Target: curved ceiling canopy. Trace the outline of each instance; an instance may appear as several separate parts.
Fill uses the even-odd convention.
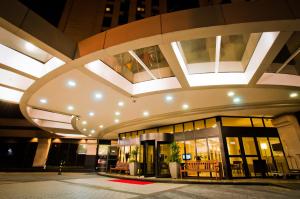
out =
[[[117,133],[217,115],[259,115],[270,116],[300,110],[300,78],[299,55],[300,50],[299,19],[275,21],[265,20],[254,22],[221,24],[217,22],[207,25],[204,17],[197,14],[201,20],[189,25],[185,21],[195,14],[195,9],[174,14],[168,14],[139,21],[115,28],[86,39],[78,44],[78,56],[74,59],[66,59],[64,55],[50,53],[49,48],[42,48],[37,38],[27,41],[28,36],[13,33],[9,28],[0,27],[0,99],[19,103],[25,117],[36,125],[59,136],[116,138]],[[121,34],[129,37],[120,38]],[[179,23],[174,26],[177,18]],[[174,18],[171,23],[170,16]]]

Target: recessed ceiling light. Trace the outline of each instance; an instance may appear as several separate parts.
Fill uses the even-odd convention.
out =
[[[94,95],[95,99],[99,100],[102,99],[103,96],[102,93],[98,92],[97,91]]]
[[[83,131],[87,131],[87,129],[85,128],[83,128]]]
[[[95,115],[95,114],[96,113],[92,112],[87,113],[90,115],[88,116],[92,116],[91,117]]]
[[[86,125],[87,123],[87,121],[82,121],[82,125]]]
[[[39,100],[41,102],[39,103],[46,104],[47,104],[48,100],[47,102],[47,99],[43,98]]]
[[[93,135],[95,132],[95,130],[93,129],[90,131]]]
[[[233,100],[234,103],[240,103],[241,102],[241,98],[239,97],[235,97]]]
[[[173,101],[173,96],[169,95],[168,94],[165,98],[166,101],[169,102]]]
[[[124,102],[123,101],[119,101],[118,104],[119,107],[123,107],[124,106]]]
[[[227,96],[231,97],[235,95],[236,94],[232,91],[229,91],[227,94]]]
[[[121,113],[118,111],[116,111],[115,114],[117,116],[119,116]]]
[[[290,93],[289,97],[291,98],[295,98],[298,97],[298,93],[296,92],[292,92],[294,93]]]
[[[34,45],[28,42],[26,42],[25,45],[26,50],[31,51],[37,50],[35,49],[38,48]]]
[[[70,105],[66,107],[68,108],[67,109],[70,111],[74,110],[74,106]]]
[[[99,128],[104,128],[104,126],[103,125],[99,125]]]
[[[71,87],[75,87],[76,86],[76,82],[73,80],[69,80],[67,83],[68,86]]]
[[[119,119],[115,119],[114,121],[115,123],[119,123]]]
[[[148,111],[144,111],[143,114],[145,117],[149,116],[149,112]]]
[[[182,109],[186,110],[187,109],[189,108],[189,105],[185,103],[185,104],[182,105]]]
[[[91,134],[87,135],[90,136],[91,136]]]

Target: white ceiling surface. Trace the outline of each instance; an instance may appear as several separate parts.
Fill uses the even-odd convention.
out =
[[[227,92],[233,90],[237,96],[241,97],[241,105],[244,104],[258,103],[271,104],[274,102],[290,100],[289,94],[293,91],[288,89],[256,88],[234,88],[236,89],[220,88],[195,90],[175,91],[170,90],[163,93],[149,95],[136,98],[136,102],[134,104],[131,98],[108,86],[92,78],[78,70],[74,69],[57,77],[49,82],[32,95],[28,103],[31,106],[56,112],[63,112],[78,115],[80,119],[77,124],[77,126],[81,132],[87,135],[90,134],[90,130],[95,129],[96,133],[92,136],[97,136],[99,132],[115,125],[114,121],[117,117],[120,121],[120,125],[125,122],[144,118],[143,112],[148,111],[150,115],[146,119],[163,114],[181,111],[185,112],[182,108],[182,104],[186,103],[189,104],[189,110],[210,107],[233,105],[232,98],[227,96]],[[93,96],[95,92],[102,92],[103,98],[97,101]],[[67,86],[68,79],[76,81],[76,87],[72,88]],[[168,104],[165,100],[165,96],[169,94],[174,97],[173,101]],[[42,104],[38,101],[42,98],[47,98],[48,104]],[[269,114],[269,113],[253,112],[250,110],[245,111],[250,114]],[[116,104],[120,101],[124,101],[124,107],[120,107]],[[68,105],[75,106],[73,111],[67,110]],[[87,114],[91,111],[96,114],[92,117]],[[120,112],[121,116],[115,116],[116,111]],[[86,125],[80,124],[83,120],[87,121]],[[99,125],[104,125],[103,129],[99,129]],[[85,132],[81,131],[84,127],[88,130]],[[170,114],[170,120],[174,122]],[[273,112],[269,112],[272,116]],[[183,121],[183,118],[178,119]],[[144,122],[141,119],[141,124]]]

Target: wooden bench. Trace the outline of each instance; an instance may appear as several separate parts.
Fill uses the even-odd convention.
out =
[[[219,166],[219,162],[215,160],[204,160],[200,161],[189,161],[184,164],[184,166],[180,167],[180,175],[182,179],[182,173],[191,172],[198,172],[196,173],[205,172],[214,172],[217,180],[219,176],[220,180],[221,178],[220,170]]]
[[[112,173],[112,171],[120,171],[120,174],[123,170],[126,174],[126,171],[128,174],[129,170],[129,164],[127,163],[121,162],[119,160],[114,168],[110,168],[110,173]]]

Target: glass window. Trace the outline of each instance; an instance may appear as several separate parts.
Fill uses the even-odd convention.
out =
[[[161,127],[159,129],[159,133],[173,133],[173,125],[169,125],[171,126],[167,126]]]
[[[198,130],[206,128],[205,127],[204,120],[198,120],[194,122],[195,130]]]
[[[183,132],[183,124],[176,124],[175,127],[175,133],[179,133]]]
[[[120,139],[125,139],[125,133],[122,133],[118,136],[120,136]]]
[[[252,122],[254,127],[264,127],[263,123],[262,118],[252,118]]]
[[[274,127],[272,121],[272,119],[270,118],[264,118],[264,121],[265,127]]]
[[[254,165],[253,161],[256,160],[258,160],[258,157],[246,157],[247,165],[248,165],[248,169],[250,173],[251,176],[255,177],[254,169],[253,165]]]
[[[126,139],[131,138],[131,133],[130,132],[128,133],[125,134]]]
[[[126,147],[122,146],[120,148],[120,154],[119,158],[120,156],[120,161],[122,162],[126,162],[125,157],[125,148]]]
[[[211,119],[206,119],[206,128],[213,128],[211,127],[215,128],[217,126],[216,122],[216,118],[209,118]]]
[[[234,177],[242,177],[244,176],[243,163],[242,158],[238,157],[231,157],[229,158],[230,162],[230,164],[233,178]]]
[[[77,150],[77,154],[86,154],[87,152],[87,144],[79,144]]]
[[[98,148],[98,155],[103,155],[101,156],[106,155],[108,154],[109,145],[99,145]]]
[[[222,162],[222,159],[220,146],[220,142],[218,137],[213,137],[215,138],[208,138],[209,155],[209,159],[212,160],[219,160],[217,161]]]
[[[124,160],[125,162],[129,162],[130,152],[130,146],[125,146],[125,159]]]
[[[285,157],[283,152],[283,148],[278,137],[270,137],[269,140],[271,147],[274,159],[276,163],[277,167],[277,168],[280,172],[284,173],[288,171],[288,167],[286,163]]]
[[[225,126],[235,126],[248,127],[252,127],[251,121],[250,118],[243,118],[227,117],[222,117],[222,125]]]
[[[269,172],[270,171],[275,171],[276,169],[273,163],[271,151],[269,146],[268,139],[265,137],[260,137],[258,138],[257,139],[257,140],[261,157],[262,160],[266,160],[266,163],[268,167]]]
[[[133,132],[131,132],[131,138],[136,138],[137,136],[137,132],[135,131]]]
[[[176,142],[178,145],[180,149],[180,159],[183,164],[184,160],[183,162],[184,148],[184,141],[180,141]]]
[[[157,133],[157,129],[155,128],[151,129],[149,129],[145,130],[146,135],[148,133]]]
[[[239,155],[241,154],[240,149],[239,141],[237,137],[226,137],[226,139],[228,150],[229,155]]]
[[[206,139],[196,139],[196,149],[197,153],[196,160],[206,160],[210,159],[208,157],[208,150],[207,146]]]
[[[186,154],[185,157],[186,161],[194,161],[196,158],[196,154],[195,141],[193,140],[186,140],[185,143],[186,150]],[[191,176],[197,176],[197,172],[188,172],[188,175]]]
[[[254,139],[253,137],[242,137],[243,144],[245,153],[245,155],[257,155],[256,148],[255,144]]]
[[[188,123],[184,123],[184,131],[190,131],[194,130],[193,123],[194,122],[186,122]]]

